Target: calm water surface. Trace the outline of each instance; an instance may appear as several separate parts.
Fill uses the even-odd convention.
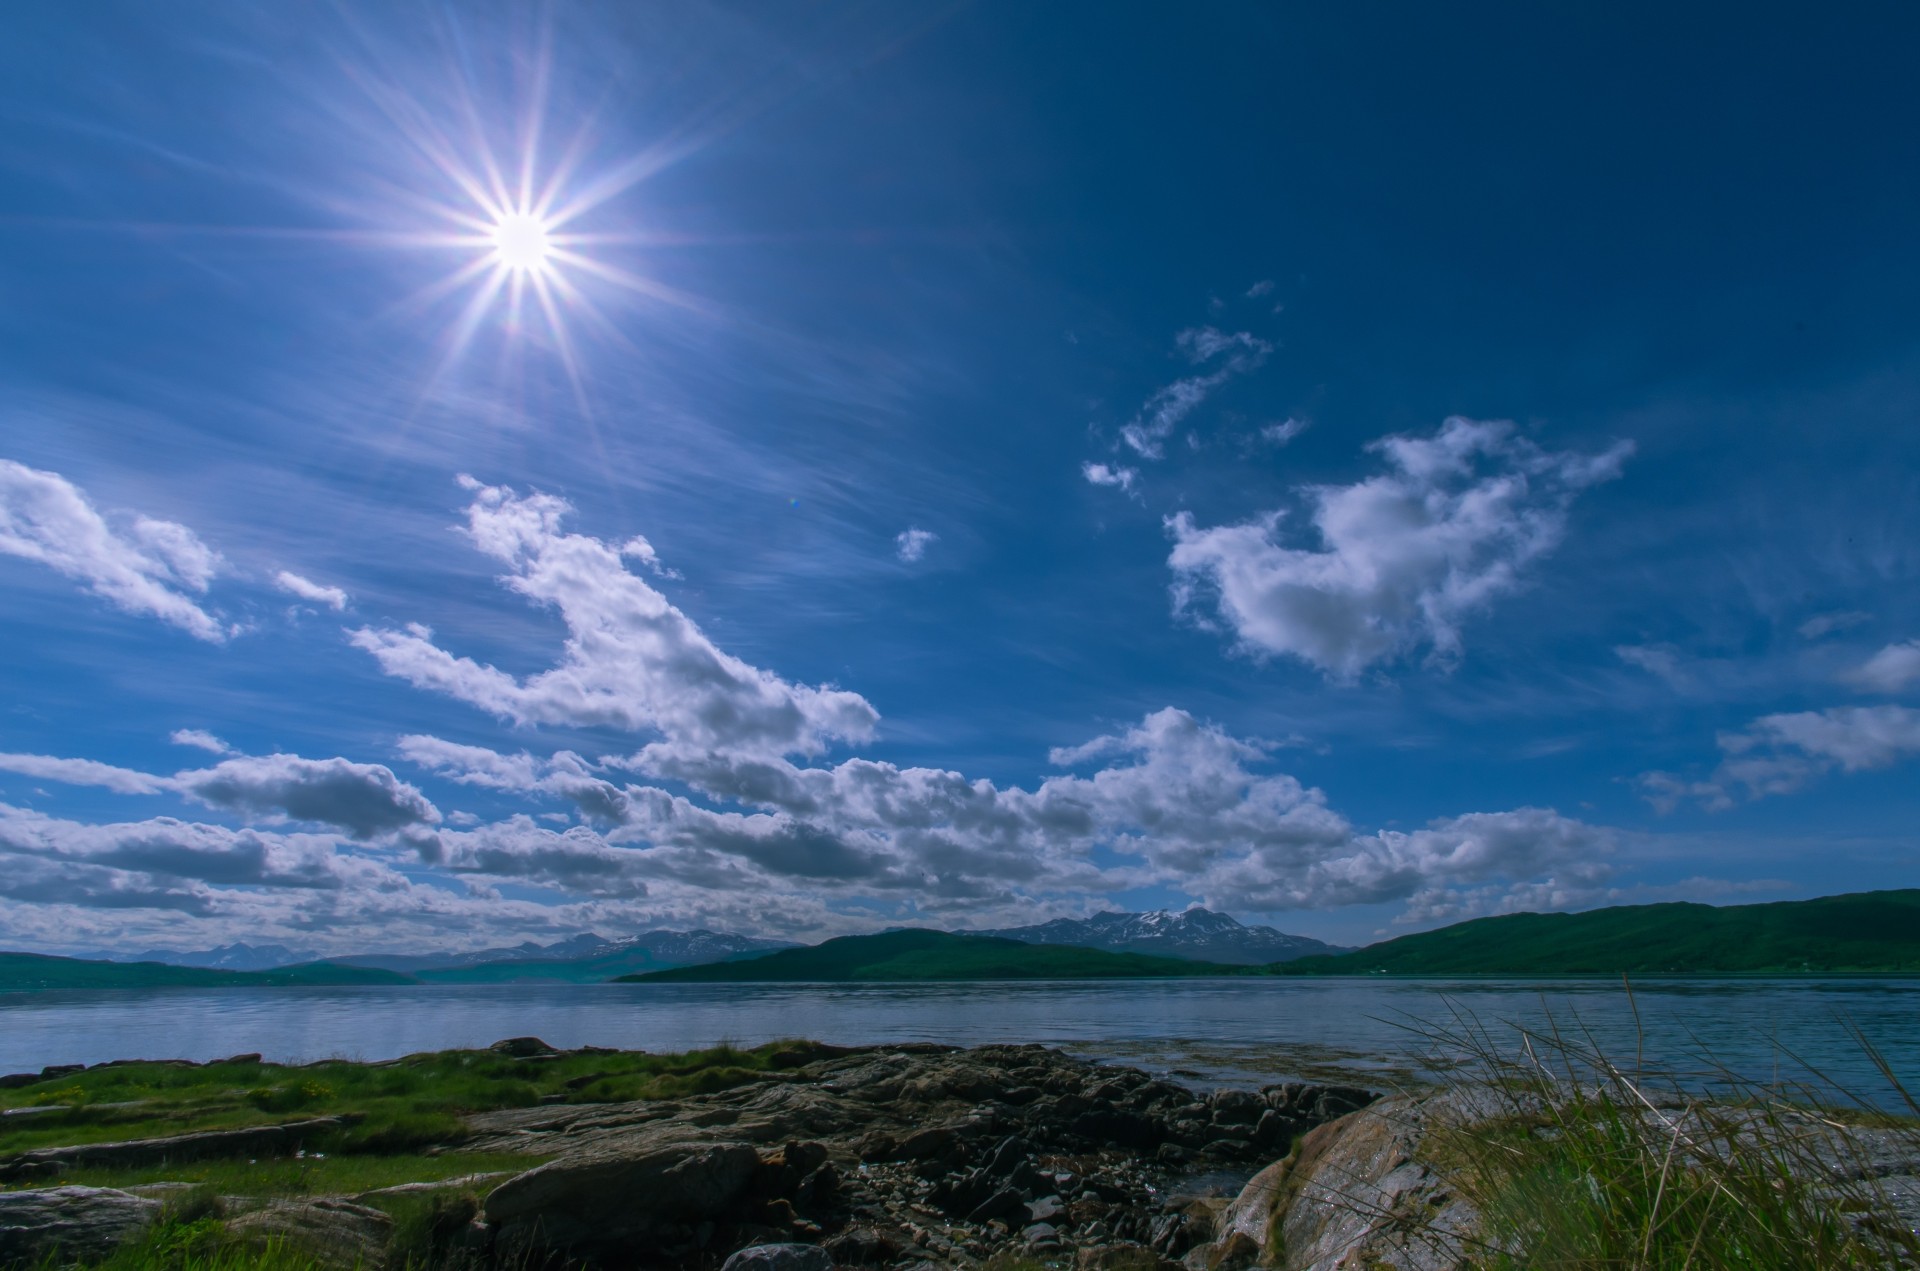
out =
[[[1417,1079],[1432,1072],[1432,1045],[1406,1026],[1413,1021],[1444,1022],[1465,1011],[1505,1040],[1514,1024],[1587,1031],[1613,1055],[1630,1061],[1641,1046],[1649,1063],[1697,1070],[1703,1051],[1749,1078],[1796,1077],[1804,1061],[1865,1092],[1885,1088],[1842,1024],[1855,1024],[1920,1090],[1920,981],[1664,981],[1636,987],[1634,1004],[1616,983],[1524,981],[1237,980],[920,985],[560,985],[178,990],[0,996],[0,1072],[121,1058],[214,1058],[249,1050],[294,1063],[329,1057],[380,1059],[423,1050],[483,1046],[503,1037],[532,1034],[558,1046],[601,1045],[664,1051],[801,1036],[841,1044],[922,1040],[958,1044],[1040,1042],[1179,1075],[1198,1084],[1243,1084],[1296,1076],[1362,1078],[1378,1084]]]

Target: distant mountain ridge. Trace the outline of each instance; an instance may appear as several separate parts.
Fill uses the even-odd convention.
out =
[[[0,952],[0,993],[29,993],[61,990],[238,987],[350,986],[403,984],[415,982],[406,975],[382,969],[344,966],[327,962],[312,962],[263,971],[246,971],[140,962],[88,960],[14,952]]]
[[[879,982],[1176,978],[1245,975],[1243,968],[1186,959],[1103,951],[1067,945],[1028,942],[987,935],[904,928],[869,935],[838,937],[814,946],[791,948],[750,959],[668,969],[619,977],[625,981],[684,983],[747,982]]]
[[[364,955],[335,959],[345,965],[374,967],[411,974],[429,983],[496,983],[530,979],[588,984],[631,973],[732,961],[794,947],[793,942],[700,930],[684,932],[659,929],[612,941],[588,932],[543,946],[529,941],[512,948],[494,948],[453,955]]]
[[[1242,924],[1229,915],[1197,907],[1175,914],[1165,910],[1141,913],[1109,911],[1082,920],[1060,919],[1037,925],[960,933],[1011,939],[1033,944],[1065,945],[1119,953],[1133,953],[1244,966],[1264,965],[1303,957],[1341,954],[1350,950],[1307,937],[1284,933],[1270,926]]]

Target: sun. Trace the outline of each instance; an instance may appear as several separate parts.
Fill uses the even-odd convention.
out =
[[[517,274],[541,273],[552,269],[555,246],[552,237],[552,227],[538,215],[528,211],[515,211],[498,216],[488,233],[493,259],[498,266]]]

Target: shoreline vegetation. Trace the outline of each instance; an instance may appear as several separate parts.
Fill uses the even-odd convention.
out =
[[[925,929],[901,929],[690,965],[619,975],[622,954],[562,963],[547,959],[401,971],[342,961],[311,962],[264,971],[231,971],[148,962],[127,963],[0,952],[0,995],[90,989],[383,986],[528,982],[679,983],[818,983],[1364,976],[1399,978],[1816,978],[1910,977],[1920,974],[1920,890],[1906,889],[1734,906],[1681,903],[1611,907],[1578,913],[1522,913],[1475,919],[1385,941],[1347,953],[1305,956],[1263,965],[1233,964]]]
[[[1446,1271],[1876,1268],[1920,1265],[1920,1107],[1864,1037],[1852,1034],[1895,1093],[1876,1102],[1830,1086],[1758,1085],[1721,1072],[1710,1093],[1600,1052],[1578,1034],[1498,1029],[1462,1015],[1419,1033],[1456,1060],[1439,1084],[1389,1093],[1297,1082],[1197,1092],[1122,1065],[1089,1063],[1040,1046],[835,1046],[797,1040],[669,1055],[595,1048],[559,1051],[532,1037],[381,1062],[123,1061],[0,1078],[0,1269],[127,1271],[478,1271],[633,1266],[712,1271],[741,1249],[765,1245],[733,1271],[905,1270],[931,1263],[968,1271],[1226,1271],[1388,1265]]]

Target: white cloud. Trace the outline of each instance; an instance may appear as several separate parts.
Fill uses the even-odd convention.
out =
[[[167,779],[91,760],[27,754],[0,754],[0,769],[39,779],[74,785],[99,787],[123,794],[151,794],[165,792],[169,787]]]
[[[896,554],[900,560],[907,563],[916,563],[922,559],[929,545],[936,541],[939,537],[936,533],[915,527],[911,527],[895,536]]]
[[[170,734],[170,741],[177,745],[192,747],[222,755],[234,753],[233,748],[222,739],[208,731],[197,729],[179,729]]]
[[[1704,780],[1689,780],[1668,772],[1648,772],[1637,778],[1643,795],[1659,812],[1669,812],[1682,801],[1692,800],[1715,812],[1734,806],[1738,794],[1750,800],[1795,792],[1835,770],[1851,772],[1885,768],[1920,753],[1920,709],[1885,705],[1773,714],[1760,717],[1742,731],[1721,733],[1717,739],[1723,758],[1712,774]]]
[[[651,730],[695,744],[786,753],[817,751],[834,739],[859,740],[869,736],[879,715],[859,694],[826,687],[795,685],[719,650],[689,617],[624,566],[620,550],[605,541],[560,530],[571,507],[559,498],[475,485],[467,529],[476,547],[509,567],[503,583],[530,600],[557,609],[570,634],[559,666],[523,679],[441,649],[422,626],[399,630],[363,628],[352,634],[352,642],[371,653],[387,673],[521,723]]]
[[[1272,293],[1275,287],[1273,280],[1261,280],[1249,287],[1245,294],[1246,298],[1253,299],[1262,298]]]
[[[1797,630],[1804,639],[1814,640],[1872,621],[1872,614],[1859,611],[1842,611],[1817,615],[1802,622]]]
[[[1088,461],[1082,463],[1082,475],[1086,481],[1097,486],[1116,487],[1127,493],[1133,492],[1138,476],[1138,471],[1132,467],[1116,466]]]
[[[294,819],[337,826],[358,839],[440,821],[440,813],[418,789],[401,781],[386,766],[353,762],[341,757],[318,760],[283,754],[233,757],[207,769],[178,773],[170,782],[173,788],[204,804],[245,814],[283,814]]]
[[[348,603],[348,595],[343,589],[315,583],[299,575],[286,570],[279,570],[273,577],[274,584],[281,590],[313,603],[325,605],[336,611],[344,610]]]
[[[191,595],[204,594],[223,564],[220,556],[180,524],[136,516],[124,530],[116,530],[88,501],[82,492],[58,474],[30,468],[10,460],[0,460],[0,552],[40,563],[86,585],[89,590],[126,612],[154,616],[203,640],[221,643],[230,632]]]
[[[594,774],[592,765],[572,751],[561,751],[543,761],[524,751],[509,756],[483,747],[458,744],[422,734],[399,738],[399,751],[411,762],[458,783],[525,794],[546,793],[566,799],[595,821],[619,823],[627,818],[627,796],[618,787]]]
[[[1371,444],[1391,471],[1350,485],[1313,487],[1305,491],[1320,547],[1292,547],[1282,541],[1283,510],[1237,525],[1201,528],[1187,512],[1168,518],[1176,609],[1190,612],[1205,592],[1246,652],[1296,656],[1334,677],[1351,678],[1367,667],[1427,642],[1440,662],[1458,658],[1463,620],[1519,586],[1523,569],[1559,544],[1571,503],[1582,490],[1617,476],[1633,446],[1623,441],[1596,455],[1545,451],[1500,422],[1477,422],[1455,417],[1430,437],[1392,436]]]
[[[208,769],[187,770],[166,778],[89,760],[25,754],[0,754],[0,769],[74,785],[101,787],[123,794],[175,793],[209,806],[249,815],[272,815],[333,825],[360,839],[440,821],[440,813],[418,789],[401,781],[385,766],[357,763],[341,758],[317,760],[284,754],[232,757]]]
[[[1910,640],[1903,643],[1886,645],[1847,677],[1863,687],[1884,693],[1897,693],[1920,681],[1920,640]]]
[[[1163,456],[1166,437],[1215,391],[1232,378],[1258,369],[1272,352],[1272,344],[1247,332],[1226,333],[1209,326],[1181,331],[1176,337],[1176,347],[1196,367],[1220,359],[1218,366],[1202,374],[1184,377],[1155,391],[1121,431],[1122,442],[1143,459],[1158,460]]]
[[[1296,417],[1290,417],[1284,420],[1263,426],[1260,430],[1260,436],[1267,443],[1278,446],[1285,446],[1307,430],[1310,426],[1310,422]]]

